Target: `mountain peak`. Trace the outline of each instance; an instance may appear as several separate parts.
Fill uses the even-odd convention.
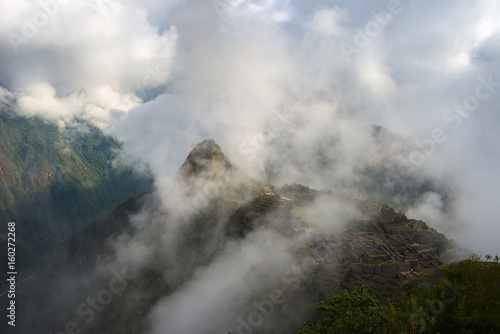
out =
[[[179,173],[184,176],[200,175],[203,174],[212,177],[218,173],[221,170],[234,168],[231,163],[224,154],[220,146],[216,143],[214,139],[208,138],[196,145],[188,155],[185,161],[179,169]]]

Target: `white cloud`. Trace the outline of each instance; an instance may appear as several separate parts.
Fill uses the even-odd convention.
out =
[[[234,32],[219,28],[227,25],[210,2],[194,1],[172,9],[170,16],[182,17],[177,26],[179,32],[178,55],[175,62],[178,75],[171,81],[171,96],[156,100],[153,114],[150,104],[138,107],[123,122],[123,129],[134,128],[138,130],[125,133],[129,143],[134,143],[136,157],[144,158],[153,165],[159,178],[167,179],[160,166],[168,164],[173,172],[184,158],[179,152],[187,153],[196,142],[204,137],[215,137],[231,160],[256,177],[263,177],[267,158],[282,165],[276,183],[300,181],[321,188],[326,180],[340,192],[342,183],[358,182],[356,171],[367,165],[383,165],[384,161],[396,161],[396,152],[401,153],[402,143],[388,143],[379,148],[370,135],[370,124],[381,125],[403,136],[411,143],[427,141],[435,128],[443,129],[447,139],[444,143],[436,143],[433,151],[419,171],[439,182],[450,174],[454,174],[453,188],[459,189],[456,205],[466,212],[470,202],[459,196],[472,192],[480,197],[479,183],[464,182],[470,178],[472,162],[481,159],[492,159],[497,153],[475,139],[487,128],[494,134],[500,123],[494,116],[495,105],[499,100],[497,88],[471,117],[463,118],[457,130],[444,118],[445,112],[474,94],[479,79],[492,75],[494,83],[500,81],[498,69],[498,29],[493,18],[500,13],[499,5],[492,2],[471,3],[466,1],[430,4],[402,2],[402,10],[348,62],[340,47],[344,43],[352,43],[357,30],[374,20],[373,12],[387,10],[388,3],[384,1],[360,3],[340,2],[334,7],[326,8],[318,2],[300,3],[293,0],[280,7],[273,3],[239,1],[223,3],[232,9],[260,14],[252,19],[244,18],[230,22],[236,24]],[[291,14],[286,21],[263,24],[259,17],[268,18],[277,8],[285,8]],[[326,161],[335,162],[335,170],[325,170],[318,162],[319,147]],[[482,175],[483,179],[494,178],[493,171]],[[491,198],[499,194],[493,191],[486,194]],[[493,142],[497,139],[494,135],[487,140]],[[181,120],[177,130],[171,129]],[[470,206],[471,214],[477,210]]]
[[[318,33],[328,35],[339,35],[345,28],[341,26],[343,22],[349,19],[350,15],[349,11],[347,9],[339,8],[338,6],[334,6],[334,7],[317,11],[314,15],[311,22],[309,23],[310,29]]]
[[[140,102],[138,96],[146,90],[166,84],[170,77],[176,47],[177,33],[175,26],[161,32],[147,20],[147,12],[140,4],[101,0],[92,2],[75,0],[66,2],[47,0],[46,2],[24,1],[2,5],[1,12],[8,12],[10,18],[0,27],[2,35],[9,37],[2,40],[1,52],[5,61],[2,65],[4,85],[19,98],[19,111],[25,115],[37,115],[53,120],[59,118],[65,122],[76,116],[89,120],[104,129],[111,120],[110,112],[114,109],[126,111]]]
[[[402,10],[360,48],[355,43],[356,33],[374,19],[373,13],[388,9],[388,1],[338,1],[334,7],[325,7],[324,1],[286,1],[212,0],[160,1],[73,0],[61,5],[58,11],[14,52],[8,33],[22,34],[23,22],[33,22],[41,7],[34,1],[1,2],[0,11],[10,19],[0,21],[0,55],[0,104],[27,116],[37,115],[53,121],[70,122],[74,115],[88,119],[123,140],[128,158],[148,164],[156,177],[159,194],[167,194],[172,177],[192,147],[206,137],[214,137],[231,161],[256,177],[270,175],[269,161],[277,168],[271,180],[278,183],[302,182],[317,188],[329,187],[335,192],[349,191],[352,185],[363,181],[357,172],[364,167],[384,167],[402,157],[408,163],[404,147],[407,142],[428,143],[417,171],[454,190],[455,207],[451,215],[442,215],[446,199],[437,193],[427,193],[408,214],[446,231],[473,251],[498,253],[499,230],[494,206],[500,197],[497,167],[499,163],[500,119],[497,112],[500,99],[500,6],[497,1],[401,1]],[[218,262],[187,285],[195,291],[207,289],[207,283],[222,279],[216,269],[226,267]],[[491,82],[480,90],[491,94],[480,100],[477,109],[466,114],[463,104],[484,80]],[[184,311],[192,301],[192,294],[186,291],[161,306],[170,312],[179,304]],[[385,126],[393,134],[381,144],[373,141],[371,124]],[[216,293],[208,296],[223,305],[234,293],[225,294],[223,287],[217,285]],[[241,272],[234,273],[223,282],[232,286],[248,269],[243,261]],[[344,42],[357,47],[356,52],[348,60],[341,48]],[[439,143],[430,141],[436,128],[444,131],[447,140]],[[226,257],[227,263],[240,264],[237,259],[246,259],[243,246],[235,250],[242,256]],[[130,249],[142,256],[150,251],[139,243]],[[165,326],[160,308],[153,316],[158,326]],[[185,318],[169,319],[173,328],[183,327]],[[204,304],[199,304],[198,315],[211,315]],[[167,225],[161,216],[156,223]]]

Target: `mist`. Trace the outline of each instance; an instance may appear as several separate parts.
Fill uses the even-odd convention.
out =
[[[234,218],[232,201],[252,201],[252,196],[240,190],[249,179],[236,171],[220,168],[214,178],[203,172],[198,176],[190,174],[188,182],[178,178],[170,186],[168,196],[157,191],[152,194],[157,199],[150,199],[138,213],[131,216],[133,231],[121,234],[114,240],[111,264],[115,268],[127,268],[135,277],[139,277],[147,270],[161,273],[163,284],[172,285],[176,288],[156,303],[148,314],[146,324],[143,329],[145,333],[191,333],[195,332],[212,333],[249,333],[253,331],[296,330],[313,314],[314,304],[307,295],[317,287],[311,287],[311,280],[319,266],[329,261],[327,256],[334,253],[324,245],[311,247],[307,245],[314,239],[322,240],[327,236],[342,232],[353,222],[365,218],[352,203],[321,196],[301,204],[301,214],[311,219],[311,224],[302,221],[293,211],[283,210],[264,212],[253,222],[253,228],[242,237],[231,233],[227,228]],[[192,189],[203,193],[204,199],[193,199]],[[209,166],[210,161],[198,161]],[[205,194],[202,189],[212,189]],[[221,197],[233,199],[220,201]],[[295,309],[300,305],[300,315]],[[138,290],[138,296],[145,293]]]
[[[185,222],[209,207],[216,195],[226,191],[242,202],[252,199],[253,193],[237,194],[234,185],[247,178],[279,187],[296,182],[344,196],[384,202],[404,211],[409,218],[421,219],[474,253],[498,254],[500,229],[494,209],[500,197],[499,156],[500,122],[498,107],[500,100],[500,4],[496,1],[337,1],[259,0],[85,1],[81,0],[36,2],[26,0],[0,4],[6,19],[0,22],[0,112],[12,112],[25,117],[37,117],[64,127],[84,118],[124,144],[119,160],[155,176],[154,203],[131,217],[135,233],[118,236],[113,245],[116,267],[125,266],[135,272],[161,258],[164,277],[185,276],[190,278],[180,289],[157,304],[148,316],[148,333],[174,332],[180,333],[233,331],[248,314],[237,313],[253,304],[252,295],[268,296],[273,289],[280,289],[282,273],[298,265],[297,259],[287,254],[302,237],[283,238],[271,227],[256,230],[241,240],[228,240],[222,229],[230,214],[229,208],[215,216],[207,243],[191,255],[182,256]],[[213,138],[239,172],[214,185],[203,179],[189,188],[179,185],[175,174],[193,147],[206,138]],[[311,207],[338,218],[339,222],[319,221],[323,228],[339,229],[356,215],[349,208],[333,207],[318,200]],[[189,191],[207,190],[205,195],[194,198]],[[190,264],[198,269],[185,273]],[[422,192],[415,196],[415,184]]]

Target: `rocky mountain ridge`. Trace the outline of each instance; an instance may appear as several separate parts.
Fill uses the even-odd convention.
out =
[[[152,314],[163,303],[189,288],[208,269],[219,264],[243,245],[257,243],[250,252],[259,253],[260,238],[269,243],[270,253],[259,260],[238,283],[244,300],[233,300],[234,305],[219,305],[229,310],[218,315],[221,319],[207,323],[206,333],[237,332],[242,319],[249,325],[248,316],[256,312],[255,301],[264,301],[278,289],[287,303],[273,303],[273,311],[254,331],[261,333],[293,333],[303,327],[305,321],[317,317],[315,306],[326,294],[335,295],[345,290],[352,291],[365,284],[382,300],[399,294],[409,282],[415,281],[424,272],[438,268],[458,251],[457,245],[423,221],[412,219],[384,204],[314,190],[302,185],[285,185],[281,188],[260,183],[246,176],[233,165],[213,140],[205,140],[194,148],[178,171],[170,196],[170,204],[153,191],[132,197],[116,208],[109,216],[95,221],[73,235],[68,245],[64,269],[67,274],[53,275],[58,272],[57,264],[36,280],[45,283],[46,289],[28,283],[24,290],[34,303],[27,305],[27,312],[40,308],[32,323],[25,325],[25,332],[30,332],[44,324],[43,330],[55,332],[69,321],[75,321],[83,332],[108,333],[148,333]],[[114,274],[123,271],[130,278],[122,291],[95,313],[95,319],[87,323],[76,310],[85,299],[106,290]],[[68,281],[72,281],[73,291],[58,298],[46,295],[47,291],[58,290]],[[148,254],[141,263],[136,263],[137,247]],[[210,305],[206,312],[215,312],[209,299],[195,302]],[[233,269],[230,265],[224,269],[231,276]],[[175,333],[190,332],[183,327]]]
[[[201,209],[192,213],[182,225],[178,237],[184,250],[189,249],[191,254],[182,261],[192,264],[179,273],[172,275],[165,272],[169,266],[155,264],[139,273],[121,298],[138,298],[133,307],[125,311],[117,304],[110,305],[106,316],[97,328],[113,328],[109,333],[131,333],[143,330],[144,319],[128,318],[127,312],[147,314],[157,301],[170,295],[183,286],[192,276],[198,265],[207,266],[220,255],[229,240],[243,240],[254,231],[263,230],[274,231],[289,238],[294,245],[291,254],[297,263],[312,261],[312,265],[304,265],[298,285],[285,291],[288,304],[284,307],[276,305],[273,316],[265,320],[259,332],[296,331],[307,318],[314,315],[314,305],[326,294],[337,294],[346,289],[353,290],[365,285],[371,287],[374,293],[381,298],[391,297],[399,292],[410,278],[429,268],[437,268],[456,254],[459,246],[421,220],[411,219],[387,206],[378,203],[320,192],[301,186],[277,188],[256,183],[247,188],[253,190],[243,197],[247,200],[232,201],[229,188],[233,187],[234,176],[223,181],[225,174],[236,170],[213,140],[205,140],[191,152],[177,174],[178,180],[186,193],[193,194],[200,190],[200,180],[217,182],[222,189],[207,201],[207,205]],[[93,267],[102,259],[113,257],[111,244],[122,234],[135,235],[127,217],[139,211],[146,197],[136,198],[128,201],[126,215],[117,211],[107,219],[99,222],[99,226],[114,226],[106,230],[101,228],[100,243],[93,242],[96,228],[87,229],[83,234],[75,235],[67,261]],[[321,200],[328,206],[350,207],[356,212],[341,229],[333,230],[326,225],[319,225],[301,210]],[[252,310],[240,309],[238,314],[245,315]],[[328,217],[334,225],[337,217]],[[296,316],[299,309],[302,317]],[[95,245],[90,248],[84,245]]]

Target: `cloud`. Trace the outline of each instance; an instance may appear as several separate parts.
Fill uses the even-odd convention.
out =
[[[442,199],[440,195],[434,192],[428,192],[423,194],[421,199],[417,205],[409,209],[406,214],[409,218],[422,220],[426,222],[431,226],[438,228],[443,227],[445,217],[443,213],[444,205]]]
[[[163,333],[167,332],[184,333],[195,333],[199,332],[216,333],[234,328],[240,311],[247,306],[253,304],[256,292],[266,297],[267,287],[284,285],[280,281],[281,275],[289,269],[294,263],[290,254],[290,241],[275,232],[267,230],[256,232],[241,242],[228,244],[222,255],[208,266],[197,271],[192,280],[181,289],[159,303],[150,316],[152,327],[150,333]]]
[[[328,188],[337,193],[361,196],[370,176],[377,175],[374,181],[386,200],[396,201],[403,192],[414,203],[408,214],[448,233],[460,244],[480,253],[498,253],[498,225],[494,206],[500,197],[499,166],[500,120],[497,110],[500,100],[500,26],[498,1],[338,1],[333,4],[323,1],[250,1],[246,0],[130,1],[72,1],[59,4],[53,15],[33,0],[0,4],[0,11],[10,19],[1,21],[0,104],[25,116],[38,116],[54,122],[69,123],[75,116],[89,120],[124,142],[126,159],[142,166],[148,165],[155,176],[160,203],[172,200],[172,176],[196,143],[207,137],[214,138],[235,165],[258,180],[277,184],[300,182],[319,189]],[[230,286],[247,272],[246,256],[261,256],[260,248],[235,245],[233,255],[226,254],[213,266],[200,271],[186,286],[195,291],[203,291],[218,279]],[[185,310],[194,296],[185,290],[166,302],[151,316],[155,325],[179,328],[185,325],[183,317],[162,319],[163,311]],[[139,262],[152,251],[139,241],[123,242],[138,256],[130,257]],[[238,289],[227,294],[220,285],[211,296],[223,305],[228,297],[237,296]],[[160,238],[168,221],[161,215],[154,217]],[[229,263],[241,269],[224,279],[217,270],[226,270]],[[415,189],[401,186],[412,182],[411,187],[431,187],[427,181],[434,187],[415,196]],[[213,313],[202,304],[196,306],[201,319]],[[376,174],[388,168],[390,174]],[[29,25],[36,25],[28,35]]]
[[[319,34],[330,35],[336,35],[341,34],[343,30],[342,23],[349,19],[350,15],[349,11],[345,9],[334,6],[334,7],[327,9],[320,10],[315,13],[311,21],[307,23],[309,25],[309,29]]]
[[[12,110],[12,108],[14,101],[14,95],[9,91],[3,87],[0,86],[0,111],[4,112],[8,112]]]
[[[0,27],[0,32],[3,36],[0,47],[3,61],[0,70],[2,74],[1,84],[19,98],[18,112],[26,117],[35,115],[55,121],[60,120],[66,122],[75,117],[86,119],[104,129],[113,120],[113,110],[127,111],[139,103],[146,90],[164,85],[169,79],[175,52],[177,33],[175,27],[160,31],[148,21],[147,12],[141,5],[132,2],[104,1],[65,1],[47,0],[42,2],[24,1],[2,5],[1,11],[10,14]]]
[[[269,166],[275,166],[273,183],[302,182],[321,189],[324,185],[343,193],[347,184],[361,183],[360,170],[398,161],[441,183],[444,174],[454,176],[449,188],[459,189],[456,206],[466,212],[469,195],[481,193],[478,182],[469,182],[475,161],[490,160],[497,156],[493,143],[497,141],[498,119],[493,111],[498,101],[498,83],[499,25],[496,19],[500,9],[494,0],[472,3],[464,1],[433,4],[382,1],[353,3],[341,1],[332,6],[319,1],[247,1],[125,2],[107,1],[85,2],[75,0],[48,4],[59,4],[53,15],[37,3],[24,1],[2,7],[11,19],[1,23],[2,45],[1,86],[11,106],[24,116],[39,116],[63,124],[70,122],[74,116],[89,120],[124,141],[128,158],[140,165],[148,164],[156,177],[159,188],[167,187],[174,172],[194,145],[206,137],[214,137],[232,161],[246,172],[262,180],[271,176]],[[15,51],[9,38],[14,33],[22,37],[23,23],[30,24],[42,17],[40,13],[46,13],[49,21]],[[491,80],[489,95],[472,114],[463,110],[465,104],[481,82]],[[370,124],[381,125],[400,138],[400,146],[395,142],[375,143],[371,134]],[[410,165],[411,151],[401,149],[406,145],[413,146],[423,162],[420,166]],[[446,141],[429,144],[435,129],[441,129]],[[346,44],[356,51],[348,57],[343,49]],[[495,172],[488,170],[483,179],[496,179]]]

